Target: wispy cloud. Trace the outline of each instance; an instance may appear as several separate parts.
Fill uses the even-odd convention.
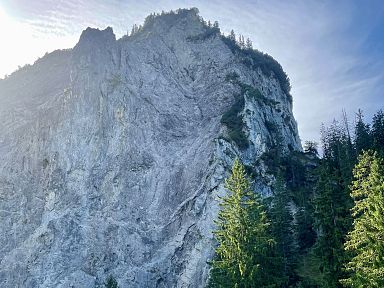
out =
[[[319,139],[319,128],[322,122],[330,122],[334,117],[338,118],[343,108],[352,116],[357,109],[362,108],[369,116],[384,105],[383,95],[379,92],[384,86],[384,59],[382,50],[374,52],[366,48],[378,46],[383,39],[375,35],[375,28],[379,25],[384,26],[383,4],[378,2],[368,7],[362,0],[358,6],[349,1],[342,2],[326,1],[264,1],[256,3],[244,2],[245,5],[232,6],[230,11],[222,14],[231,19],[223,19],[222,23],[229,23],[238,31],[252,38],[257,48],[272,55],[281,63],[291,79],[293,88],[292,93],[294,97],[294,110],[302,139]]]
[[[384,54],[384,5],[380,0],[364,1],[333,1],[329,0],[287,1],[215,0],[211,1],[195,0],[191,1],[179,0],[142,1],[102,0],[35,1],[21,0],[12,1],[3,0],[0,4],[7,12],[13,24],[23,31],[17,38],[23,37],[23,33],[32,35],[26,36],[28,41],[15,41],[15,35],[8,35],[3,41],[9,43],[8,51],[16,51],[11,55],[7,55],[8,62],[23,64],[26,58],[20,57],[20,49],[12,50],[12,45],[20,45],[30,41],[35,46],[28,59],[35,58],[54,49],[74,46],[83,29],[89,26],[104,28],[111,25],[119,38],[128,31],[133,23],[141,23],[149,13],[185,7],[199,7],[202,17],[212,20],[218,20],[223,31],[227,33],[232,29],[252,39],[255,47],[271,55],[281,63],[291,79],[294,102],[294,111],[302,139],[318,139],[319,129],[321,122],[328,122],[339,115],[344,107],[350,115],[360,107],[370,116],[376,110],[384,107]],[[2,68],[0,74],[11,72],[10,68]],[[0,57],[5,54],[0,49]]]

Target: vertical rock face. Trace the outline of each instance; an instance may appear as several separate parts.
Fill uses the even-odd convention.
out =
[[[217,195],[224,193],[223,182],[235,157],[239,157],[256,171],[255,189],[264,194],[270,191],[260,158],[274,142],[278,131],[281,150],[301,150],[289,95],[285,93],[275,75],[245,64],[217,33],[210,34],[193,9],[150,18],[142,29],[134,35],[116,40],[111,27],[102,31],[89,28],[84,31],[77,45],[71,50],[57,51],[43,57],[32,66],[23,68],[0,83],[0,287],[94,287],[101,284],[108,275],[113,275],[122,287],[203,287],[209,270],[206,262],[213,254],[212,228],[218,210]],[[226,125],[221,124],[222,115],[232,107],[243,96],[244,104],[240,113],[247,145],[240,149]],[[258,97],[252,97],[253,88],[261,93]]]

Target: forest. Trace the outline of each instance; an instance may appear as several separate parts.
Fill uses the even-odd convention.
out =
[[[370,125],[365,122],[362,111],[357,112],[354,126],[352,130],[344,113],[341,122],[334,120],[329,127],[323,126],[321,130],[321,146],[314,142],[306,141],[303,152],[278,153],[279,149],[278,145],[263,157],[275,179],[272,196],[265,199],[251,189],[251,170],[236,160],[230,176],[226,181],[227,195],[219,199],[221,209],[216,220],[217,229],[214,233],[217,244],[214,259],[209,263],[211,267],[208,287],[384,287],[384,113],[380,109],[373,117]]]

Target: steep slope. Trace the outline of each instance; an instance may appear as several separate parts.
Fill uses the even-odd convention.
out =
[[[122,287],[202,287],[209,271],[206,262],[213,254],[212,237],[213,221],[217,213],[217,195],[224,193],[223,180],[236,156],[256,171],[255,188],[262,193],[269,193],[270,189],[260,157],[279,140],[279,147],[285,151],[301,149],[290,98],[276,76],[244,61],[245,57],[217,33],[212,33],[197,14],[196,8],[146,19],[146,25],[134,35],[116,40],[111,27],[102,31],[89,28],[83,32],[77,45],[71,50],[54,52],[0,82],[0,261],[0,287],[92,287],[103,282],[108,275],[113,275]],[[222,116],[232,111],[237,102],[239,108],[240,132],[221,122]],[[234,137],[236,133],[243,134],[242,143]]]

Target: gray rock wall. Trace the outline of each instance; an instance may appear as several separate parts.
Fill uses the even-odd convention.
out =
[[[101,284],[108,275],[113,275],[122,287],[202,287],[207,279],[208,267],[206,263],[213,253],[212,228],[218,210],[217,195],[224,193],[223,182],[235,157],[240,157],[245,164],[254,165],[267,148],[273,136],[266,125],[266,120],[279,125],[285,149],[301,150],[291,104],[274,77],[245,67],[217,35],[200,41],[192,41],[187,37],[202,34],[205,28],[193,11],[169,21],[168,17],[159,17],[137,34],[116,40],[111,28],[102,31],[89,28],[84,31],[77,45],[71,50],[54,52],[0,82],[0,287],[94,287]],[[232,105],[240,87],[225,80],[229,72],[236,72],[242,82],[257,88],[268,98],[281,102],[275,107],[261,104],[247,95],[242,115],[246,125],[244,130],[250,142],[249,149],[241,150],[225,137],[227,128],[220,124],[221,117]],[[265,180],[254,183],[261,193],[269,193],[270,189]],[[266,169],[261,163],[257,168],[262,176]]]

